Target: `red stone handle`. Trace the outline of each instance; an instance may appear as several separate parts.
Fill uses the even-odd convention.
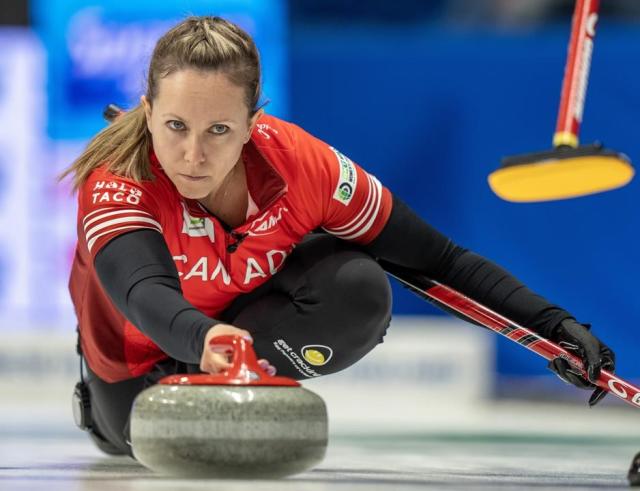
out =
[[[158,383],[168,385],[234,385],[267,386],[286,386],[297,387],[301,384],[290,378],[270,375],[261,368],[251,342],[241,336],[230,335],[212,337],[209,348],[221,353],[231,355],[231,368],[218,374],[196,374],[174,375],[162,378]]]

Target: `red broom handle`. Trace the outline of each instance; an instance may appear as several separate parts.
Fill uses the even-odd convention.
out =
[[[599,0],[576,0],[572,24],[572,29],[562,88],[558,118],[553,142],[554,146],[567,145],[574,147],[578,147],[578,136],[583,113],[584,103],[587,88],[599,6]]]
[[[416,294],[431,300],[437,305],[458,314],[462,318],[481,325],[523,346],[548,360],[562,357],[575,367],[586,379],[587,375],[581,359],[561,347],[555,343],[542,337],[533,331],[517,324],[453,289],[410,270],[380,261],[384,269]],[[610,372],[603,369],[595,385],[636,407],[640,407],[640,389]]]

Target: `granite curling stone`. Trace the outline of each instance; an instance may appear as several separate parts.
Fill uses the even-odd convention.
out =
[[[157,384],[141,392],[134,402],[131,415],[130,430],[133,453],[138,461],[155,472],[180,477],[203,478],[278,478],[302,472],[321,462],[325,455],[328,437],[327,407],[319,396],[303,388],[294,379],[270,376],[259,367],[253,348],[244,338],[236,336],[220,336],[213,339],[211,344],[230,353],[233,367],[219,375],[196,374],[165,377]]]

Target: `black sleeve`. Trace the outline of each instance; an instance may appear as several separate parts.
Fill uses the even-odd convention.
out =
[[[364,247],[375,256],[395,264],[420,271],[430,278],[453,288],[502,315],[549,338],[552,330],[564,319],[572,318],[571,314],[534,293],[504,269],[483,257],[456,245],[448,238],[426,223],[394,194],[392,212],[387,223],[377,238]]]
[[[102,248],[96,256],[94,265],[102,285],[114,304],[128,320],[150,338],[170,357],[188,363],[199,364],[206,334],[209,328],[221,322],[206,316],[192,305],[183,297],[175,264],[161,234],[152,230],[137,230],[116,237]]]

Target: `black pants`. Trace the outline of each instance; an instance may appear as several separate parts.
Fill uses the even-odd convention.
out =
[[[391,292],[388,280],[381,267],[368,255],[356,246],[324,234],[309,235],[291,254],[282,270],[259,288],[236,299],[219,319],[251,332],[257,357],[268,359],[276,368],[278,374],[298,379],[304,379],[334,373],[352,365],[381,342],[391,319]],[[198,373],[200,367],[169,359],[158,363],[152,371],[144,376],[115,383],[106,383],[89,370],[86,379],[91,399],[93,421],[96,432],[122,453],[131,455],[131,449],[127,442],[129,413],[134,399],[142,390],[166,375],[178,373]]]

